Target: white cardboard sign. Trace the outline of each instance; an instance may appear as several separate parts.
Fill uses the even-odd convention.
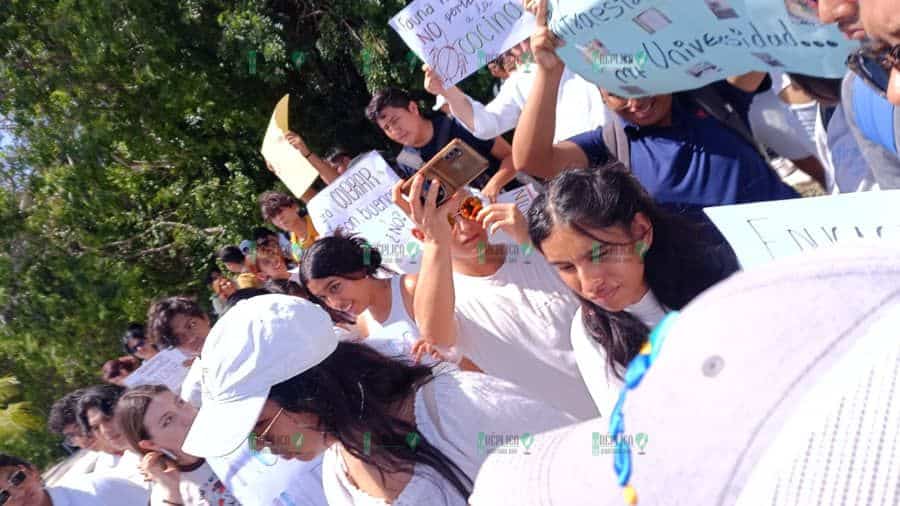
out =
[[[176,348],[171,348],[159,352],[153,357],[143,362],[140,367],[125,378],[124,385],[129,388],[144,385],[164,385],[174,392],[179,392],[189,369],[183,364],[190,358]]]
[[[706,208],[705,212],[724,235],[736,253],[743,268],[764,264],[778,258],[797,255],[814,249],[831,247],[844,244],[875,243],[896,247],[900,246],[900,190],[855,193],[829,196]]]

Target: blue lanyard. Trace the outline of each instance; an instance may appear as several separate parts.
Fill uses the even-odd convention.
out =
[[[632,455],[630,445],[623,436],[625,430],[623,407],[627,392],[637,387],[657,357],[668,332],[676,320],[679,313],[677,311],[668,313],[659,324],[651,332],[647,342],[643,345],[637,356],[631,361],[626,369],[624,377],[624,386],[612,411],[610,417],[609,433],[612,441],[616,441],[616,448],[614,454],[614,469],[619,484],[623,489],[625,503],[632,506],[637,504],[637,494],[633,486],[629,484],[632,468]]]

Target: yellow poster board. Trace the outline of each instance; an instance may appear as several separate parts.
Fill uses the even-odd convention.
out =
[[[289,144],[285,136],[289,130],[288,121],[288,113],[289,95],[285,95],[277,104],[270,120],[264,139],[261,152],[266,161],[271,165],[276,175],[298,199],[307,191],[319,175],[310,162],[296,149]]]

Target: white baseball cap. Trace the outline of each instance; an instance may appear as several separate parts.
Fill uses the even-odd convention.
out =
[[[272,386],[298,375],[320,363],[336,349],[338,341],[327,313],[314,304],[293,296],[272,294],[259,296],[240,302],[223,316],[212,329],[201,352],[202,404],[183,445],[183,452],[202,457],[215,457],[231,453],[245,441],[259,417]]]

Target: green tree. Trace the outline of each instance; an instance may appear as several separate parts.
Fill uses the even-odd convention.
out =
[[[386,22],[406,4],[399,0],[319,0],[134,2],[125,0],[16,0],[0,3],[0,129],[16,140],[0,153],[0,372],[21,381],[21,402],[30,403],[42,424],[51,403],[70,390],[97,382],[100,364],[120,353],[117,339],[128,321],[143,321],[147,306],[154,297],[177,293],[206,294],[201,281],[216,247],[235,242],[260,221],[255,196],[278,184],[265,168],[258,149],[273,106],[284,93],[292,94],[292,126],[320,153],[336,143],[358,151],[391,147],[361,114],[373,90],[389,84],[405,87],[424,98],[420,65]],[[0,438],[0,451],[14,453],[43,465],[59,457],[58,440],[30,422],[12,438]],[[466,90],[483,99],[490,79],[484,73],[468,80]]]

